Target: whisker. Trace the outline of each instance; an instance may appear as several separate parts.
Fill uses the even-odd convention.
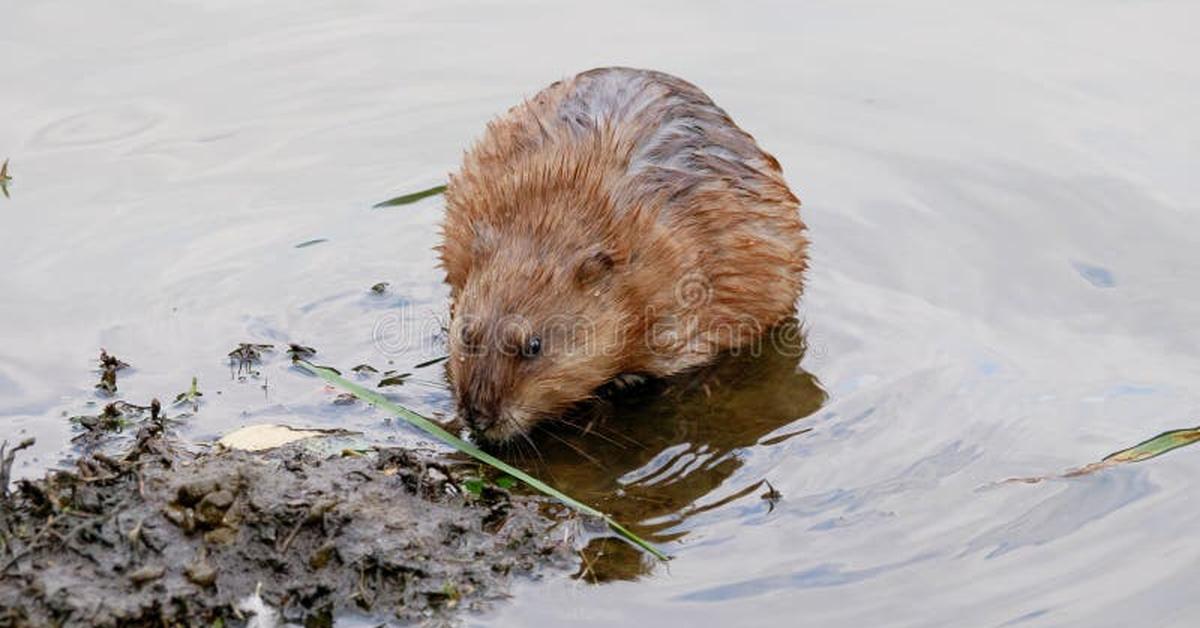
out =
[[[586,452],[578,446],[570,442],[566,439],[555,434],[551,431],[547,430],[543,433],[558,441],[571,449],[581,456],[597,466],[597,468],[604,469],[605,467],[600,461]]]
[[[529,435],[523,431],[519,432],[524,440],[528,444],[535,454],[539,462],[537,470],[540,475],[542,469],[546,466],[545,460],[539,449]]]
[[[585,434],[592,435],[602,439],[619,448],[626,449],[627,445],[617,441],[616,437],[624,438],[629,444],[637,447],[641,447],[642,443],[622,432],[615,430],[610,430],[614,436],[609,436],[602,431],[608,429],[608,426],[591,424],[585,426],[574,422],[565,417],[563,417],[558,420],[561,423],[578,430]]]
[[[517,441],[511,441],[503,445],[503,452],[507,455],[511,455],[516,458],[517,466],[521,467],[525,467],[525,455],[521,446],[521,443]]]

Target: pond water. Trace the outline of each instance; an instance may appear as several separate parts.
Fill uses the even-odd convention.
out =
[[[5,438],[38,437],[16,473],[34,475],[70,456],[70,415],[95,411],[96,357],[102,347],[133,365],[118,377],[120,399],[172,399],[197,377],[205,403],[180,429],[198,441],[256,422],[348,427],[380,442],[420,443],[414,432],[365,407],[334,405],[334,392],[292,369],[278,347],[293,341],[318,348],[318,363],[405,370],[440,353],[446,294],[434,262],[441,197],[398,208],[371,209],[377,201],[440,183],[489,118],[556,79],[599,65],[651,67],[682,76],[703,88],[782,162],[811,228],[814,260],[799,315],[809,348],[801,358],[776,354],[721,363],[702,379],[614,401],[589,433],[541,434],[542,455],[523,460],[561,488],[631,523],[676,558],[666,566],[647,563],[623,544],[593,541],[579,575],[524,583],[494,612],[468,620],[482,625],[625,624],[668,625],[958,626],[1193,625],[1197,611],[1200,452],[1191,449],[1077,478],[996,485],[1008,477],[1061,473],[1166,430],[1200,424],[1200,176],[1200,43],[1196,2],[1069,1],[968,7],[956,2],[609,3],[572,7],[552,2],[128,2],[117,11],[83,2],[0,3],[0,159],[11,158],[9,198],[0,197],[0,418]],[[388,394],[428,414],[451,412],[440,368],[433,365]],[[240,342],[276,344],[255,375],[240,378],[225,355]],[[766,479],[783,498],[765,501]]]

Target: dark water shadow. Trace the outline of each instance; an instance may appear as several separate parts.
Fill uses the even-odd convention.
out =
[[[747,462],[741,451],[754,446],[771,447],[808,430],[801,424],[791,425],[820,409],[827,397],[818,380],[799,366],[807,345],[798,323],[791,321],[774,330],[756,351],[724,356],[714,364],[687,375],[604,396],[604,400],[553,425],[535,430],[530,440],[509,453],[524,466],[562,490],[611,515],[654,544],[674,542],[689,534],[688,519],[749,495],[754,499],[767,489],[756,479],[716,500],[705,500]],[[652,567],[639,551],[614,538],[592,540],[583,553],[583,566],[577,576],[592,581],[635,579]]]

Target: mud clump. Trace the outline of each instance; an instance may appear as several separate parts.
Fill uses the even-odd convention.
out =
[[[89,454],[80,459],[75,470],[53,472],[41,480],[19,480],[7,496],[0,494],[0,626],[83,625],[243,625],[255,616],[311,626],[331,625],[334,617],[345,613],[412,622],[480,609],[505,596],[511,578],[572,567],[572,550],[558,524],[538,513],[538,501],[493,488],[476,493],[463,489],[464,471],[446,466],[428,453],[382,448],[368,455],[323,458],[299,443],[266,453],[221,450],[209,453],[187,450],[151,426],[142,429],[123,455]]]

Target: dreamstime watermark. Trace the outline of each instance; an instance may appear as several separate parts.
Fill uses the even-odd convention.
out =
[[[428,353],[446,349],[443,322],[431,311],[420,311],[409,303],[401,307],[387,312],[377,318],[372,329],[372,344],[381,355],[389,358],[413,352]]]
[[[427,354],[446,352],[450,334],[456,335],[460,350],[469,355],[495,354],[512,357],[540,352],[544,348],[558,355],[586,356],[615,355],[631,350],[645,350],[649,355],[669,358],[681,355],[715,355],[719,353],[757,357],[768,351],[790,357],[801,357],[809,347],[804,329],[793,319],[771,327],[750,316],[722,315],[714,305],[715,289],[708,277],[700,273],[691,273],[676,282],[671,293],[674,302],[668,307],[648,306],[640,312],[605,312],[596,316],[561,314],[537,317],[516,313],[495,317],[484,317],[462,312],[453,322],[438,317],[434,312],[407,305],[380,315],[372,329],[372,341],[377,351],[387,357],[416,353]]]
[[[675,283],[673,291],[675,303],[680,309],[686,311],[705,306],[712,301],[714,289],[708,277],[702,273],[695,271],[685,275]]]

